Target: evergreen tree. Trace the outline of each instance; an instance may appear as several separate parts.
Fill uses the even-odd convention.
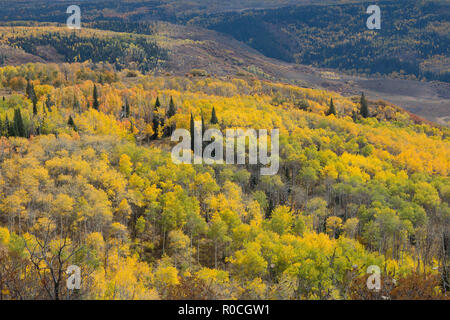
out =
[[[331,98],[328,112],[327,113],[328,116],[332,114],[336,116],[337,113],[333,102],[333,99]]]
[[[165,121],[164,117],[160,117],[159,115],[159,110],[161,106],[159,99],[159,97],[157,97],[155,104],[155,111],[158,112],[158,114],[159,124],[160,128],[164,128],[165,122]]]
[[[31,91],[31,84],[29,79],[27,79],[26,94],[29,99],[31,99],[32,96]]]
[[[173,99],[174,98],[170,97],[169,108],[167,114],[167,116],[169,119],[175,115],[176,111]]]
[[[360,112],[361,116],[365,118],[369,117],[369,113],[368,104],[366,99],[364,93],[362,93],[360,101],[361,109],[360,107]]]
[[[14,136],[25,137],[27,137],[23,120],[20,109],[15,109],[14,116],[14,122],[13,126]]]
[[[33,115],[37,115],[38,112],[37,107],[37,99],[35,95],[32,100],[33,108]]]
[[[167,112],[166,114],[168,119],[172,118],[176,114],[176,110],[174,102],[172,97],[170,97],[169,107]],[[177,124],[173,123],[169,126],[165,127],[164,132],[164,136],[166,137],[170,137],[175,130],[176,129],[176,125]]]
[[[30,86],[29,99],[31,99],[33,101],[37,101],[37,97],[35,91],[34,86],[32,83]]]
[[[9,125],[8,117],[6,115],[4,122],[0,117],[0,136],[3,136],[8,137]]]
[[[77,131],[74,121],[71,115],[69,116],[68,125],[70,126],[76,131]]]
[[[93,107],[95,110],[99,110],[99,108],[98,93],[96,85],[94,83],[93,98]]]
[[[217,124],[219,123],[217,122],[219,122],[217,117],[216,114],[215,108],[213,106],[212,113],[210,123],[214,125]]]
[[[7,131],[7,136],[9,137],[14,136],[14,129],[13,124],[9,121],[8,116],[7,117],[6,115],[5,124]]]
[[[32,102],[33,106],[33,114],[36,115],[37,115],[37,104],[38,100],[34,89],[34,86],[28,79],[27,84],[26,93],[28,97]]]
[[[125,101],[125,114],[126,118],[129,118],[130,116],[130,106],[127,98]]]
[[[202,137],[204,136],[206,129],[204,118],[203,113],[201,115],[201,127],[202,125],[201,129]]]
[[[48,112],[50,112],[52,111],[51,107],[52,105],[50,94],[47,94],[46,100],[45,104],[48,110]]]
[[[152,139],[154,140],[158,138],[158,134],[160,123],[161,125],[161,120],[159,116],[159,109],[160,105],[159,103],[159,99],[157,98],[154,108],[153,115],[152,125],[154,134],[153,133]]]
[[[195,124],[193,115],[191,112],[190,124],[190,128],[191,144],[191,149],[194,153],[195,148],[194,147],[195,145],[194,140],[195,134],[194,136],[195,128]]]

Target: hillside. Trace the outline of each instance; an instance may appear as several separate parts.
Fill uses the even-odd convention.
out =
[[[4,298],[59,298],[66,295],[65,287],[49,278],[44,282],[61,289],[57,292],[40,284],[39,270],[33,265],[47,249],[47,240],[59,250],[47,252],[49,258],[58,259],[58,253],[68,257],[67,264],[80,264],[85,285],[75,298],[92,299],[151,299],[198,298],[219,299],[334,299],[367,298],[364,274],[368,265],[383,265],[399,286],[423,285],[413,272],[426,273],[433,286],[427,288],[435,298],[444,298],[433,287],[440,287],[442,262],[449,258],[442,248],[449,240],[448,179],[450,152],[448,129],[419,124],[394,106],[369,105],[370,118],[359,116],[359,102],[334,93],[255,79],[178,76],[144,76],[126,69],[117,74],[109,64],[75,63],[71,64],[33,64],[0,68],[2,88],[11,92],[0,104],[1,133],[0,164],[0,266],[18,266],[13,270],[0,268],[8,292],[2,288]],[[189,114],[198,120],[204,115],[207,126],[222,130],[235,127],[281,129],[280,170],[276,176],[260,176],[258,167],[250,165],[175,165],[171,160],[167,128],[189,128]],[[406,297],[386,287],[380,294],[395,299]],[[325,116],[331,97],[338,115]],[[54,272],[65,270],[65,264],[45,266]],[[213,106],[218,118],[217,124],[209,123]],[[25,278],[12,276],[27,273]]]
[[[450,84],[437,82],[426,82],[413,80],[387,79],[380,77],[364,77],[342,74],[333,70],[320,69],[303,65],[284,62],[266,57],[248,46],[228,36],[194,26],[183,26],[160,22],[156,22],[148,24],[99,21],[85,24],[89,27],[75,33],[61,26],[44,24],[33,26],[0,27],[0,37],[3,45],[0,49],[0,61],[5,65],[14,65],[30,62],[81,62],[86,60],[99,61],[103,58],[114,64],[116,68],[134,68],[139,65],[141,72],[149,71],[163,73],[168,72],[175,75],[184,75],[196,70],[207,75],[250,77],[256,77],[261,79],[282,81],[306,87],[335,91],[349,97],[359,95],[364,91],[372,101],[384,100],[397,105],[421,117],[445,125],[449,122]],[[143,52],[126,50],[135,39],[139,39]],[[92,44],[92,36],[111,43],[111,46],[96,46]],[[86,42],[81,46],[70,45],[80,37]],[[113,31],[120,29],[134,34]],[[143,42],[149,43],[143,48]]]
[[[363,0],[279,0],[275,1],[271,0],[230,0],[226,1],[212,0],[128,0],[124,1],[108,0],[81,0],[76,3],[81,6],[85,22],[86,21],[128,19],[131,21],[148,20],[153,19],[173,22],[179,19],[194,15],[238,11],[243,11],[247,9],[258,9],[277,8],[291,5],[326,4],[360,2]],[[0,21],[35,21],[58,22],[62,23],[66,20],[65,9],[74,2],[70,0],[2,0],[2,10],[0,13]]]
[[[247,44],[267,56],[289,62],[344,71],[351,74],[380,75],[388,75],[393,78],[422,79],[449,82],[449,41],[448,30],[450,7],[448,2],[439,0],[429,1],[416,0],[394,1],[381,1],[383,27],[377,31],[367,30],[365,23],[367,4],[360,1],[294,1],[288,0],[278,1],[258,0],[236,1],[206,1],[202,0],[186,1],[173,0],[121,1],[98,0],[81,2],[83,23],[105,22],[120,24],[140,22],[148,23],[160,20],[180,24],[192,24],[225,33]],[[29,2],[4,1],[4,7],[0,15],[0,19],[4,25],[16,21],[42,21],[64,23],[67,18],[66,9],[71,1],[51,1],[37,0]],[[113,31],[131,31],[117,28]]]
[[[320,67],[331,68],[358,74],[402,76],[412,79],[417,78],[450,82],[450,46],[450,40],[448,31],[450,7],[449,2],[435,1],[383,1],[379,3],[382,14],[382,29],[373,31],[366,28],[366,21],[369,15],[366,14],[367,4],[346,4],[322,6],[297,6],[268,10],[250,10],[240,13],[233,12],[193,17],[188,23],[198,25],[230,35],[258,50],[266,56],[292,62]]]
[[[225,2],[200,0],[80,1],[84,11],[81,30],[71,30],[64,25],[66,0],[13,2],[7,0],[0,3],[0,9],[0,80],[0,300],[434,300],[450,300],[450,130],[450,82],[429,80],[447,76],[444,66],[448,51],[444,6],[435,2],[421,2],[418,13],[410,2],[401,9],[401,2],[386,2],[402,38],[383,30],[381,34],[357,32],[355,10],[362,7],[359,1],[301,1],[302,6],[292,6],[293,1],[250,0]],[[337,10],[349,19],[342,30],[331,34]],[[370,286],[378,268],[381,286],[376,290]],[[370,65],[396,69],[372,73]],[[393,63],[378,62],[380,56],[389,56]],[[165,305],[167,316],[178,313]]]

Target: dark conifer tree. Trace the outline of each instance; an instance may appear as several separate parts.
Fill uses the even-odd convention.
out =
[[[29,79],[27,79],[26,94],[29,99],[31,99],[32,95],[31,97],[31,84]]]
[[[172,118],[176,114],[176,110],[174,102],[172,97],[170,97],[169,107],[167,112],[166,114],[168,119]],[[170,137],[175,130],[176,129],[176,125],[177,124],[173,123],[169,126],[166,126],[164,130],[164,136],[166,137]]]
[[[219,122],[217,117],[216,114],[215,108],[213,106],[212,113],[210,123],[213,124],[218,124],[218,122]]]
[[[71,115],[70,114],[68,121],[68,125],[72,127],[75,131],[77,131],[74,121]]]
[[[38,112],[37,107],[37,100],[36,96],[34,96],[32,101],[33,107],[33,115],[37,115]]]
[[[98,93],[96,85],[94,83],[93,98],[93,107],[95,110],[99,110],[99,108]]]
[[[48,110],[48,112],[51,112],[52,111],[51,106],[52,108],[52,104],[50,94],[47,94],[46,100],[45,104]]]
[[[368,104],[366,99],[364,93],[362,93],[360,101],[361,109],[360,107],[360,112],[361,116],[365,118],[369,117],[369,113]]]
[[[207,141],[203,141],[203,137],[205,136],[205,133],[207,129],[204,118],[203,113],[201,115],[201,126],[202,142],[202,148],[201,152],[203,155],[203,150],[205,149],[208,144],[208,142]]]
[[[152,125],[154,133],[152,137],[153,141],[154,140],[158,138],[158,133],[160,125],[164,124],[162,119],[160,119],[159,112],[160,104],[159,97],[157,97],[156,100],[153,112],[153,116]]]
[[[195,144],[194,140],[195,134],[194,136],[195,130],[195,124],[193,114],[191,113],[190,123],[190,127],[191,145],[191,149],[194,153],[195,147],[194,149]]]
[[[7,132],[7,136],[9,137],[14,136],[14,129],[13,124],[9,121],[8,116],[6,116],[5,123],[6,128]]]
[[[130,106],[127,98],[125,101],[125,117],[128,118],[130,117]]]
[[[32,83],[30,86],[29,99],[33,100],[31,101],[35,101],[36,100],[37,102],[37,97],[35,91],[34,86]]]
[[[167,116],[169,119],[175,115],[176,111],[173,99],[174,98],[170,97],[169,108],[167,114]]]
[[[202,128],[201,129],[202,137],[204,136],[206,129],[206,127],[203,114],[202,112],[201,117],[201,124]]]
[[[15,137],[16,136],[23,137],[27,137],[24,124],[23,122],[23,118],[22,118],[20,109],[15,109],[14,117],[14,121],[13,128]]]
[[[333,100],[331,97],[328,113],[327,111],[327,115],[331,115],[332,114],[336,116],[337,113],[336,112],[335,106],[334,105]]]

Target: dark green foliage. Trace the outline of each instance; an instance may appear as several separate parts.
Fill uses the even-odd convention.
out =
[[[129,118],[130,116],[130,106],[127,98],[125,101],[125,114],[126,118]]]
[[[158,130],[160,125],[164,126],[164,120],[162,119],[160,119],[159,113],[159,109],[161,105],[159,99],[159,97],[157,97],[155,103],[153,113],[153,117],[152,124],[154,133],[152,137],[153,141],[154,140],[158,138]]]
[[[98,93],[96,85],[94,83],[93,96],[93,108],[97,110],[99,110],[99,108]]]
[[[176,115],[176,110],[174,102],[172,97],[170,97],[169,107],[167,113],[167,118],[169,119]],[[166,127],[164,131],[164,136],[169,137],[170,137],[175,130],[176,129],[176,125],[177,124],[173,123],[169,126],[166,126]]]
[[[202,128],[201,129],[202,137],[204,136],[206,129],[206,127],[203,114],[201,116],[201,124]]]
[[[352,118],[354,122],[357,122],[358,118],[357,113],[356,111],[352,111]]]
[[[23,137],[27,137],[27,136],[23,120],[20,109],[15,109],[14,115],[13,126],[13,136]]]
[[[68,122],[67,122],[70,127],[72,127],[76,132],[77,130],[77,129],[73,119],[71,115],[70,114],[69,118]]]
[[[167,117],[170,118],[174,116],[176,112],[176,110],[173,99],[174,98],[170,97],[169,108],[167,113]]]
[[[31,90],[31,84],[29,79],[27,79],[26,94],[29,99],[31,99],[32,95]]]
[[[333,99],[331,97],[328,113],[327,111],[327,115],[331,115],[332,114],[336,116],[337,114],[336,109],[334,105]]]
[[[367,6],[352,3],[336,5],[312,5],[288,6],[273,10],[246,10],[242,12],[231,12],[212,14],[194,18],[189,22],[230,35],[237,39],[246,43],[267,56],[291,62],[368,74],[385,74],[400,73],[430,80],[449,81],[450,73],[444,68],[436,68],[432,71],[424,68],[422,63],[434,57],[449,55],[448,33],[437,30],[444,21],[448,21],[448,6],[445,2],[412,0],[413,1],[384,1],[382,7],[382,28],[375,33],[365,27],[365,23],[368,17],[366,13]]]
[[[7,135],[8,137],[10,136],[14,136],[14,128],[13,123],[10,122],[8,118],[8,116],[6,116],[5,122],[5,126],[7,131]]]
[[[195,143],[194,144],[195,130],[195,124],[193,115],[191,112],[190,123],[190,127],[191,145],[191,149],[194,153],[195,147],[194,149]]]
[[[0,136],[4,136],[6,135],[5,126],[5,125],[2,119],[0,117]]]
[[[212,113],[210,123],[214,125],[214,124],[218,124],[219,121],[218,120],[215,109],[213,106]]]
[[[45,104],[49,112],[51,112],[52,111],[51,106],[52,108],[52,104],[50,94],[47,94],[47,96]]]
[[[360,101],[360,112],[361,116],[365,118],[369,117],[369,113],[368,104],[366,99],[364,93],[362,93]]]
[[[308,101],[304,99],[300,100],[296,102],[295,101],[295,106],[301,110],[306,111],[308,111],[310,106],[309,105]]]
[[[161,48],[154,42],[150,41],[144,37],[140,36],[85,37],[72,33],[70,35],[56,32],[50,32],[45,34],[36,36],[19,36],[8,39],[9,45],[21,48],[28,53],[39,55],[39,47],[46,46],[50,46],[54,48],[58,54],[64,56],[65,62],[81,62],[89,60],[93,62],[107,62],[115,65],[118,70],[128,67],[132,63],[136,64],[141,72],[147,72],[152,70],[157,67],[160,62],[166,60],[167,56],[167,51]]]
[[[37,115],[38,111],[37,110],[37,105],[35,101],[33,101],[33,115]]]
[[[33,115],[37,115],[37,104],[38,100],[34,89],[34,85],[28,80],[27,82],[26,93],[28,98],[32,101],[33,109]]]
[[[34,95],[32,100],[33,108],[33,115],[37,115],[38,111],[37,110],[37,103],[38,101],[36,95]]]

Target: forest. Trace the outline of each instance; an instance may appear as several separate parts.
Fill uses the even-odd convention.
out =
[[[161,21],[203,27],[230,35],[269,57],[311,66],[330,68],[353,74],[450,82],[448,34],[450,6],[446,0],[425,1],[421,0],[386,0],[378,1],[382,14],[382,30],[368,30],[366,26],[367,14],[367,2],[356,0],[327,1],[301,0],[270,1],[266,0],[224,1],[198,0],[144,0],[122,1],[102,0],[80,2],[84,22],[90,27],[114,31],[152,34],[152,22]],[[55,1],[37,0],[30,2],[6,0],[0,14],[1,25],[13,25],[25,21],[32,25],[39,21],[65,23],[67,18],[66,9],[70,1]],[[145,48],[147,54],[155,48]]]
[[[218,77],[193,74],[178,76],[142,72],[129,66],[118,69],[113,62],[70,62],[55,64],[34,63],[0,67],[0,299],[412,299],[448,299],[450,230],[449,129],[425,122],[384,101],[370,101],[363,96],[345,97],[333,92],[248,77]],[[176,128],[189,129],[193,120],[201,120],[205,128],[216,128],[222,131],[231,128],[280,129],[280,169],[277,175],[261,177],[259,165],[176,165],[172,162],[170,134]],[[366,288],[367,268],[373,265],[381,267],[384,286],[378,293]],[[70,264],[81,267],[82,285],[79,290],[67,290],[65,272]],[[70,41],[56,36],[31,38],[35,41]]]
[[[322,6],[318,5],[289,7],[273,9],[198,15],[186,18],[187,23],[202,26],[228,34],[258,50],[267,56],[291,62],[336,69],[358,74],[385,75],[415,79],[435,80],[449,82],[450,76],[448,69],[449,44],[450,40],[448,31],[450,7],[447,1],[415,1],[383,1],[379,3],[382,15],[382,26],[380,30],[367,30],[365,22],[369,16],[366,12],[367,4],[348,4]]]
[[[94,29],[87,33],[82,34],[68,31],[62,32],[60,28],[56,28],[54,32],[49,32],[51,27],[43,27],[35,28],[36,34],[29,34],[29,28],[23,27],[12,27],[3,29],[2,38],[3,44],[12,47],[19,48],[30,54],[40,55],[43,48],[53,48],[61,58],[62,62],[82,62],[88,60],[94,62],[105,62],[113,64],[116,69],[120,70],[126,67],[133,67],[144,73],[156,68],[167,59],[167,52],[156,44],[156,42],[139,35],[133,36],[122,36],[118,33],[112,36],[104,35],[106,34],[97,35]],[[129,24],[128,28],[135,32],[142,32],[151,33],[150,26],[139,24]],[[104,23],[98,26],[109,25]],[[125,31],[127,26],[125,23]]]
[[[384,99],[390,89],[411,98],[400,85],[367,93],[349,73],[364,77],[375,86],[389,78],[414,79],[401,85],[425,83],[430,86],[410,86],[424,102],[436,91],[439,118],[449,117],[445,107],[449,77],[448,3],[444,1],[381,1],[382,30],[366,30],[366,3],[361,1],[267,0],[214,1],[198,0],[80,0],[82,29],[65,28],[67,0],[4,1],[0,4],[0,164],[0,300],[449,300],[450,281],[450,127],[425,120]],[[195,123],[201,123],[201,133],[214,128],[225,135],[227,130],[279,130],[279,169],[275,175],[261,175],[262,164],[252,164],[248,152],[244,164],[175,164],[171,154],[177,143],[171,137],[177,128],[193,132]],[[374,291],[367,284],[374,266],[379,268],[382,286]],[[80,287],[68,286],[69,271],[79,269]]]

